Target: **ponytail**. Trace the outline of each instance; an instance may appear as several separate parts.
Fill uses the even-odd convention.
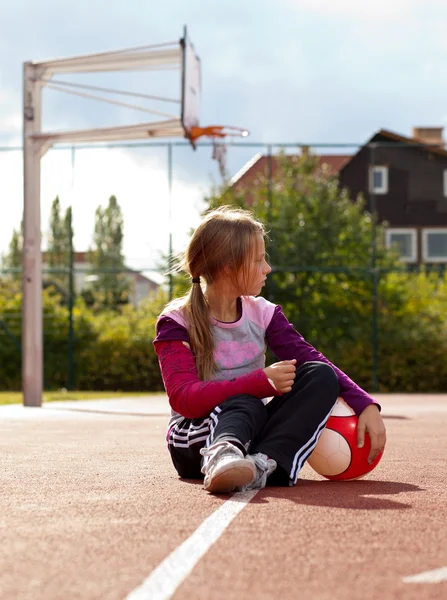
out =
[[[189,293],[183,306],[188,323],[188,331],[192,349],[194,353],[199,379],[204,381],[212,378],[216,367],[214,359],[214,342],[211,330],[209,306],[199,281],[193,282]]]

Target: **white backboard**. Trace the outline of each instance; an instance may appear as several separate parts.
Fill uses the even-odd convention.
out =
[[[196,54],[193,46],[188,39],[186,28],[182,42],[183,54],[182,100],[181,120],[187,136],[191,128],[199,125],[200,111],[201,72],[200,60]]]

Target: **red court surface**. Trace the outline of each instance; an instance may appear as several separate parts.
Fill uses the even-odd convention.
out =
[[[333,600],[446,599],[447,591],[447,395],[379,396],[387,428],[388,444],[380,465],[362,481],[328,483],[306,466],[296,488],[265,488],[244,504],[230,523],[219,520],[221,531],[194,563],[195,541],[180,563],[177,553],[201,525],[208,542],[214,533],[204,522],[237,503],[232,496],[209,496],[199,483],[179,480],[170,462],[164,440],[168,404],[163,395],[130,400],[48,404],[39,410],[13,406],[0,407],[1,468],[0,473],[0,598],[5,600],[102,599],[162,600],[273,599]],[[138,586],[152,577],[163,566],[170,590],[148,592]]]

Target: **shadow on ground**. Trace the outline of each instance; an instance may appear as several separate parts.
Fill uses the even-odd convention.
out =
[[[263,490],[253,499],[252,503],[263,503],[277,498],[286,499],[296,503],[304,505],[359,510],[399,510],[411,508],[411,504],[389,498],[380,498],[376,496],[396,496],[407,493],[424,491],[424,489],[412,484],[389,481],[356,481],[344,482],[299,480],[296,486],[291,488],[277,487],[268,487]]]

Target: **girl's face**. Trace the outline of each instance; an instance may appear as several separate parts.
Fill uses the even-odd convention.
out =
[[[265,283],[267,274],[272,270],[265,257],[265,244],[263,236],[260,232],[256,237],[254,247],[248,258],[246,263],[237,277],[238,286],[242,295],[253,296],[257,296],[260,292]]]

